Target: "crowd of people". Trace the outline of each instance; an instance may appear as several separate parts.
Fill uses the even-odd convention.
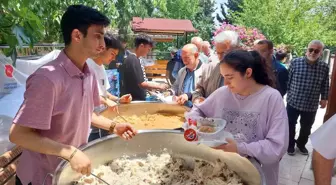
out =
[[[283,52],[274,53],[273,41],[263,40],[256,42],[253,50],[247,51],[241,48],[239,36],[235,31],[223,31],[214,37],[214,51],[210,43],[194,36],[191,41],[180,49],[172,51],[173,62],[168,63],[167,68],[171,85],[148,81],[142,59],[150,52],[154,45],[152,38],[145,34],[138,34],[134,40],[135,52],[126,51],[124,44],[113,35],[103,31],[110,23],[108,18],[96,10],[82,5],[74,5],[69,7],[62,17],[61,26],[65,48],[55,60],[43,66],[28,78],[24,101],[14,120],[10,133],[10,140],[24,149],[19,161],[17,173],[17,184],[41,184],[47,174],[55,171],[62,158],[69,161],[72,168],[77,172],[88,175],[91,171],[90,159],[77,148],[89,141],[114,133],[127,140],[136,135],[137,131],[128,123],[117,123],[98,114],[96,108],[102,106],[116,108],[119,103],[129,103],[134,100],[145,101],[149,91],[155,90],[169,92],[177,103],[192,108],[185,116],[221,118],[227,121],[226,130],[234,135],[239,136],[239,140],[228,140],[228,144],[219,146],[214,149],[237,153],[245,157],[253,157],[261,163],[267,185],[278,185],[279,163],[286,152],[294,156],[297,150],[304,155],[309,155],[306,146],[318,107],[326,108],[329,89],[329,66],[320,60],[324,47],[322,41],[314,40],[308,44],[306,56],[293,59],[288,69],[281,63],[285,56]],[[121,76],[121,97],[119,98],[107,92],[109,85],[104,68],[118,56],[119,51],[123,53],[121,58],[122,64],[118,66]],[[299,115],[301,128],[299,138],[295,140],[295,129]],[[287,106],[283,99],[287,93]],[[46,184],[51,184],[51,179],[48,179]]]

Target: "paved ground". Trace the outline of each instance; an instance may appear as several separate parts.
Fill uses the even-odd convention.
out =
[[[286,154],[282,160],[281,160],[279,177],[280,177],[279,181],[279,185],[314,185],[314,178],[313,173],[310,167],[311,167],[311,158],[312,146],[309,142],[306,146],[310,153],[310,155],[308,156],[304,156],[298,153],[294,156],[290,156]],[[325,109],[319,109],[317,114],[315,123],[314,123],[312,131],[314,131],[319,127],[321,126],[323,122],[323,118],[325,113]],[[335,178],[334,176],[332,185],[336,185],[336,176]],[[299,130],[299,126],[297,126],[297,131]]]
[[[314,179],[313,172],[311,169],[311,160],[312,146],[309,141],[307,145],[306,146],[310,153],[309,156],[304,156],[299,153],[298,153],[294,156],[285,155],[280,164],[279,185],[314,185]],[[323,124],[323,120],[325,113],[326,109],[319,109],[316,116],[315,122],[312,129],[312,133],[316,130]],[[299,124],[297,124],[296,132],[298,135],[300,127]],[[336,176],[334,176],[333,180],[332,185],[336,185]]]

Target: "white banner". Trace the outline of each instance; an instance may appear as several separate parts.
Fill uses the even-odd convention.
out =
[[[13,63],[11,59],[4,56],[5,55],[0,55],[0,98],[1,98],[7,94],[10,94],[12,90],[22,85],[25,85],[26,80],[28,76],[22,73],[13,67],[12,64]]]

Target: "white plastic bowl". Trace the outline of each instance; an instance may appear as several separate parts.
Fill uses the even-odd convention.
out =
[[[211,147],[217,147],[224,144],[228,144],[227,143],[226,139],[230,138],[232,139],[234,138],[232,134],[228,132],[224,131],[220,132],[221,136],[214,140],[208,140],[202,139],[198,141],[195,141],[195,143],[199,144],[203,144],[208,146]]]
[[[192,143],[198,144],[202,144],[206,145],[210,147],[216,147],[227,143],[226,139],[229,138],[234,139],[233,135],[230,133],[224,130],[225,127],[227,123],[226,120],[218,118],[195,118],[193,119],[197,121],[197,127],[199,127],[202,125],[214,125],[216,130],[216,131],[212,133],[208,133],[197,131],[198,139],[198,141],[192,141]],[[183,128],[186,130],[188,127],[188,123],[184,123]]]
[[[224,130],[225,127],[227,123],[226,120],[217,118],[198,118],[197,121],[197,127],[198,127],[210,124],[210,125],[214,125],[216,131],[212,133],[210,133],[200,132],[198,129],[198,136],[204,138],[206,138],[206,140],[213,139],[217,139],[218,137],[218,133],[219,133]]]

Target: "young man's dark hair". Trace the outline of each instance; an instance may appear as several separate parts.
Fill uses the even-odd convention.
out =
[[[71,34],[74,29],[77,29],[86,36],[88,28],[92,25],[101,25],[105,27],[109,25],[110,24],[110,20],[104,15],[98,11],[92,8],[82,5],[73,5],[68,7],[66,12],[63,16],[61,22],[61,29],[65,45],[69,45],[71,42]]]
[[[119,41],[123,43],[126,43],[127,41],[127,40],[126,36],[122,35],[119,35],[118,38]]]
[[[152,47],[154,46],[154,42],[151,37],[145,34],[140,34],[136,36],[135,41],[135,47],[138,48],[141,44],[146,45],[150,45]]]
[[[275,55],[276,59],[277,60],[282,61],[286,56],[287,58],[287,52],[281,51],[277,51]]]
[[[268,48],[269,49],[273,49],[274,46],[272,41],[268,40],[262,40],[260,41],[256,44],[264,45],[262,44],[267,44]]]
[[[122,50],[122,46],[120,41],[112,34],[108,32],[107,31],[104,35],[104,39],[106,47],[106,49],[111,49],[109,48],[115,49]]]

